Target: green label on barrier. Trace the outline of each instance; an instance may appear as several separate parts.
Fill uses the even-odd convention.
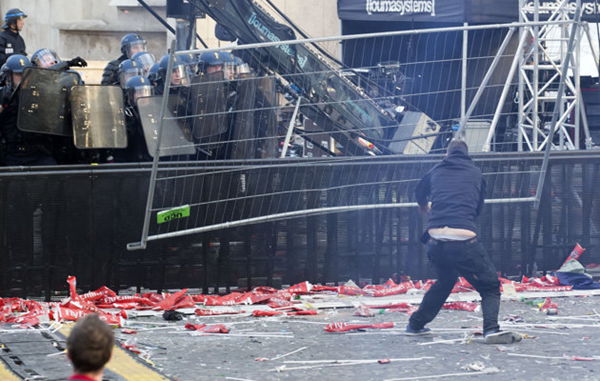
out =
[[[177,219],[185,218],[190,216],[190,205],[185,205],[180,207],[164,211],[159,212],[157,215],[157,223],[160,224],[171,221]]]

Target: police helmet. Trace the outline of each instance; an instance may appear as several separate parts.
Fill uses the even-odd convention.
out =
[[[150,81],[154,83],[157,79],[158,77],[158,73],[160,68],[160,64],[158,62],[153,65],[150,68],[148,72],[147,76]]]
[[[222,60],[226,63],[233,63],[234,61],[234,57],[235,57],[232,53],[228,52],[223,52],[219,53]]]
[[[133,76],[126,81],[125,88],[128,97],[131,104],[135,104],[138,98],[143,97],[147,97],[152,96],[153,91],[153,87],[149,79],[143,76]]]
[[[149,53],[150,52],[142,51],[144,52],[139,52],[134,54],[131,59],[135,61],[141,65],[145,73],[145,75],[147,75],[150,69],[156,62],[156,60],[153,54]]]
[[[42,48],[34,52],[31,57],[31,63],[35,66],[42,68],[47,68],[62,62],[58,55],[52,50],[46,48]]]
[[[17,8],[13,8],[15,9],[9,9],[6,13],[4,17],[4,24],[1,28],[7,29],[10,25],[15,24],[18,19],[28,17],[24,12]]]
[[[23,73],[24,69],[31,66],[31,62],[27,57],[23,55],[16,54],[10,56],[2,67],[2,71],[8,71],[14,73]]]
[[[121,52],[129,58],[131,58],[136,52],[146,51],[146,47],[147,43],[140,35],[135,33],[131,33],[126,35],[122,37],[121,42]]]
[[[179,55],[175,55],[173,63],[171,78],[171,85],[177,85],[186,86],[191,83],[190,76],[189,68],[187,64],[183,58]],[[168,68],[169,56],[168,54],[162,57],[159,63],[159,67],[158,78],[164,80],[166,79],[166,73]]]
[[[127,59],[122,62],[119,66],[119,82],[121,87],[125,89],[126,82],[131,78],[135,76],[143,75],[143,69],[141,65],[137,62],[133,60]]]
[[[224,62],[221,56],[222,53],[216,52],[207,52],[201,54],[200,59],[204,63],[209,66],[214,66],[223,65]]]
[[[198,72],[198,60],[195,55],[191,54],[186,54],[180,55],[181,59],[188,67],[193,75],[196,75]]]
[[[28,58],[22,55],[11,55],[7,60],[0,69],[0,83],[4,83],[12,88],[19,83],[13,83],[13,77],[11,73],[22,74],[25,68],[32,66]]]

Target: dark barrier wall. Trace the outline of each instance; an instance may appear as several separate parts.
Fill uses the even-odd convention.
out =
[[[139,240],[149,175],[149,167],[112,165],[99,167],[54,168],[19,171],[6,170],[0,174],[0,296],[50,296],[56,291],[65,292],[67,275],[77,275],[79,288],[89,290],[105,284],[116,289],[139,286],[155,289],[191,287],[213,292],[215,287],[271,285],[290,284],[305,280],[313,282],[339,282],[351,279],[378,282],[392,276],[409,275],[416,278],[432,276],[428,268],[423,246],[419,243],[423,220],[416,209],[376,210],[310,217],[268,223],[150,243],[146,251],[127,252],[126,243]],[[589,249],[583,257],[584,262],[600,262],[600,257],[595,248],[600,234],[600,214],[597,209],[600,155],[588,153],[559,153],[551,163],[550,186],[546,187],[542,204],[538,212],[529,204],[488,205],[480,219],[482,240],[502,273],[511,275],[528,274],[535,270],[554,270],[577,241]],[[533,154],[495,154],[476,158],[485,172],[511,170],[538,170],[541,156]],[[519,194],[519,181],[504,184],[500,177],[489,185],[491,193]]]

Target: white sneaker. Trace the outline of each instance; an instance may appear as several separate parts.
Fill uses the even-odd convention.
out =
[[[519,333],[508,331],[500,331],[491,333],[485,335],[484,340],[485,344],[510,344],[522,341],[522,337]]]

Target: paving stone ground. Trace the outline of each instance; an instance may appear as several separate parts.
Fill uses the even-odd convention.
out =
[[[514,328],[529,336],[518,344],[498,346],[484,344],[477,338],[462,343],[432,344],[441,340],[459,339],[470,332],[480,330],[481,322],[480,313],[444,310],[431,325],[436,333],[430,337],[410,337],[402,334],[408,318],[404,313],[386,313],[367,318],[353,316],[351,310],[325,311],[314,317],[274,318],[231,317],[189,318],[194,323],[232,323],[230,335],[206,336],[192,336],[181,329],[185,322],[173,323],[180,330],[170,329],[140,332],[136,335],[118,335],[148,350],[151,359],[162,371],[178,380],[217,380],[234,379],[259,380],[307,380],[315,377],[321,380],[380,380],[429,376],[468,372],[464,367],[475,363],[500,370],[494,374],[448,377],[438,379],[525,380],[529,381],[574,380],[600,380],[600,315],[590,315],[600,310],[600,297],[555,298],[559,306],[559,314],[555,317],[546,315],[519,301],[502,302],[501,318],[517,315],[527,324],[584,324],[592,327]],[[433,357],[422,361],[398,362],[322,367],[312,369],[275,371],[280,366],[295,367],[299,364],[287,364],[283,361],[412,358],[417,357]],[[397,329],[336,334],[324,332],[323,325],[335,321],[358,322],[395,322]],[[303,347],[307,349],[278,360],[257,362],[257,358],[272,358]],[[598,357],[593,361],[577,361],[569,359],[575,356],[585,358]],[[514,356],[520,354],[561,358],[554,359]],[[589,314],[584,320],[566,319],[562,318]],[[282,337],[259,337],[259,333],[286,336]],[[253,334],[258,336],[232,336],[236,334]],[[466,331],[452,331],[463,328],[470,329]]]
[[[486,345],[477,337],[454,343],[436,343],[443,340],[461,339],[481,329],[481,314],[477,312],[443,310],[431,326],[435,333],[429,337],[410,337],[402,334],[409,316],[399,312],[391,312],[369,317],[354,317],[352,309],[320,310],[318,316],[257,318],[248,316],[226,317],[204,317],[188,316],[183,321],[167,322],[158,316],[129,319],[129,325],[136,327],[138,333],[131,336],[117,329],[117,340],[136,345],[156,368],[175,380],[336,380],[428,379],[423,377],[470,372],[464,367],[482,366],[487,370],[496,368],[499,372],[491,374],[472,373],[455,377],[447,376],[436,379],[445,380],[525,380],[529,381],[600,380],[600,313],[600,297],[553,298],[559,307],[558,316],[548,316],[521,301],[502,301],[501,320],[518,317],[522,324],[532,324],[532,327],[513,329],[528,335],[521,343],[510,345]],[[34,370],[44,379],[56,379],[69,368],[65,356],[45,356],[57,350],[50,345],[35,345],[30,356],[22,353]],[[302,366],[285,361],[346,360],[379,360],[396,358],[428,358],[417,361],[326,366],[309,369],[280,369]],[[395,329],[342,333],[327,333],[322,330],[327,323],[338,322],[367,323],[395,322]],[[231,328],[230,333],[207,336],[194,336],[183,327],[188,322],[199,324],[224,323]],[[257,359],[270,359],[304,347],[305,349],[280,359],[263,361]],[[15,333],[0,332],[0,340],[6,340]],[[595,361],[575,361],[573,357],[593,359],[595,355]],[[554,323],[551,329],[543,326]],[[527,355],[540,357],[522,357],[518,355]],[[568,326],[576,323],[583,326]]]

